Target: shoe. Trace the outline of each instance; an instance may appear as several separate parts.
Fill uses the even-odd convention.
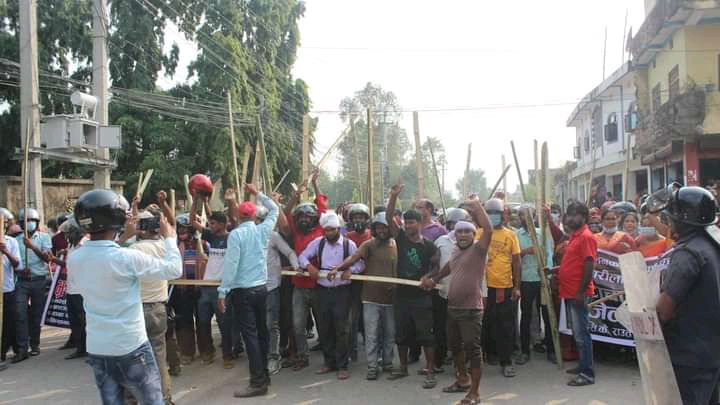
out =
[[[29,352],[30,356],[38,356],[40,354],[40,350],[39,347],[31,347],[31,351]]]
[[[180,356],[181,360],[181,364],[183,365],[187,365],[191,364],[194,360],[194,356],[190,356],[182,355]]]
[[[280,361],[277,359],[270,359],[268,362],[268,372],[270,375],[274,375],[279,373],[281,368],[280,365]]]
[[[515,363],[519,365],[523,365],[529,362],[530,360],[530,356],[527,354],[523,353],[518,356],[517,357]]]
[[[546,353],[547,350],[546,349],[545,345],[541,343],[537,343],[533,346],[533,350],[537,353]]]
[[[255,387],[249,386],[242,390],[236,391],[234,393],[234,397],[239,398],[246,398],[266,395],[268,391],[268,387],[269,386],[265,385],[261,387]]]
[[[317,343],[317,344],[311,347],[310,350],[312,352],[318,351],[322,350],[322,347],[320,343]]]
[[[182,371],[182,367],[178,365],[177,367],[170,366],[168,371],[171,376],[176,376],[174,377],[180,376]]]
[[[309,359],[298,359],[294,364],[292,369],[294,370],[292,371],[298,371],[303,369],[309,366]]]
[[[516,376],[516,372],[515,367],[511,364],[502,367],[502,373],[504,377],[511,378]]]
[[[377,380],[379,372],[378,373],[378,368],[374,367],[369,367],[366,375],[366,379],[372,381]]]
[[[202,354],[201,356],[201,360],[202,364],[210,364],[214,361],[215,355],[214,351],[210,353]]]
[[[20,350],[12,359],[10,363],[15,364],[28,359],[29,357],[28,353],[26,351]]]
[[[382,371],[385,372],[392,372],[393,370],[393,365],[391,364],[387,364],[382,367]]]
[[[76,351],[70,354],[65,357],[66,360],[70,360],[79,358],[83,358],[88,356],[88,353],[86,352],[82,352]]]
[[[65,350],[72,349],[76,348],[75,344],[68,340],[65,344],[58,348],[58,350]]]
[[[223,359],[223,368],[226,369],[230,369],[234,368],[234,359],[230,358],[227,358]]]

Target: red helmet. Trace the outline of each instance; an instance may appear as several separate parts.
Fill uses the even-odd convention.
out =
[[[208,176],[201,174],[196,174],[191,177],[189,181],[188,187],[192,195],[193,194],[199,194],[205,196],[210,196],[213,190],[213,186],[212,182]]]

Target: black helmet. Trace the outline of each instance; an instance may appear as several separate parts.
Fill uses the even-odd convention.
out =
[[[68,214],[66,213],[61,213],[57,215],[56,220],[58,227],[64,223],[68,218]]]
[[[370,216],[370,211],[367,205],[359,203],[356,203],[351,205],[348,211],[348,218],[351,219],[353,215],[361,214],[366,216],[369,220]]]
[[[295,207],[292,212],[293,217],[296,218],[302,214],[312,217],[319,217],[318,210],[315,204],[309,203],[302,203]]]
[[[190,220],[190,215],[186,213],[182,214],[181,214],[176,217],[176,225],[178,228],[183,227],[190,227],[192,226]]]
[[[39,212],[35,209],[30,207],[27,211],[27,220],[29,221],[34,220],[39,222],[40,220],[40,216]],[[18,214],[18,222],[21,223],[21,224],[25,222],[25,209],[21,209]]]
[[[126,220],[126,214],[130,207],[126,199],[121,195],[109,189],[95,189],[82,194],[79,198],[74,209],[74,217],[82,230],[88,233],[93,233],[102,232],[108,230],[114,230],[119,231],[123,226]]]
[[[673,193],[664,211],[672,220],[687,225],[695,227],[702,227],[714,224],[716,221],[716,202],[712,194],[706,188],[689,186],[691,187],[683,187]]]
[[[614,211],[617,215],[622,216],[629,212],[633,212],[637,213],[637,207],[633,203],[625,201],[621,201],[614,204],[610,207],[610,210]]]
[[[460,221],[470,221],[470,216],[468,212],[462,208],[448,208],[445,213],[445,222],[446,224],[450,222],[452,223],[456,223]]]

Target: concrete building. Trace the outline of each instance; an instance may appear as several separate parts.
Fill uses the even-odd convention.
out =
[[[650,189],[654,190],[676,179],[687,185],[697,185],[706,186],[720,181],[720,36],[720,1],[656,0],[645,0],[646,18],[636,35],[629,42],[638,104],[631,106],[631,112],[637,117],[632,128],[641,162],[650,168]]]
[[[567,197],[587,201],[594,184],[604,194],[611,193],[615,200],[633,200],[638,195],[648,191],[648,169],[642,166],[638,155],[633,152],[635,138],[626,128],[632,117],[629,113],[631,106],[635,106],[635,94],[632,66],[629,62],[624,64],[585,96],[568,118],[567,126],[576,128],[574,152],[575,166],[568,166],[567,181],[564,192]]]

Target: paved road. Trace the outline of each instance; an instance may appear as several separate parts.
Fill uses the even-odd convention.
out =
[[[313,371],[321,365],[321,355],[314,352],[310,368],[299,372],[284,370],[273,378],[270,393],[265,397],[243,400],[232,398],[233,390],[246,386],[248,373],[246,360],[241,357],[233,370],[224,370],[219,359],[213,364],[203,365],[198,362],[185,367],[182,375],[173,381],[173,390],[177,405],[194,404],[210,405],[217,404],[277,404],[281,405],[342,404],[452,404],[462,398],[462,394],[442,394],[441,387],[452,383],[452,376],[447,372],[438,376],[438,388],[426,391],[420,387],[422,377],[414,375],[398,381],[388,382],[383,375],[378,381],[365,381],[365,363],[361,361],[350,368],[352,375],[348,381],[338,381],[334,375],[316,376]],[[486,367],[481,385],[482,404],[507,405],[561,405],[638,405],[643,403],[639,372],[636,364],[617,361],[599,361],[597,365],[597,383],[591,387],[573,388],[565,386],[567,375],[537,355],[530,363],[518,368],[518,376],[510,379],[501,376],[499,367]],[[66,404],[79,405],[100,403],[90,368],[81,360],[66,361],[62,357],[67,353],[56,350],[65,341],[67,334],[64,330],[48,329],[43,332],[40,356],[15,365],[0,374],[0,404]],[[421,365],[411,365],[413,374]]]

